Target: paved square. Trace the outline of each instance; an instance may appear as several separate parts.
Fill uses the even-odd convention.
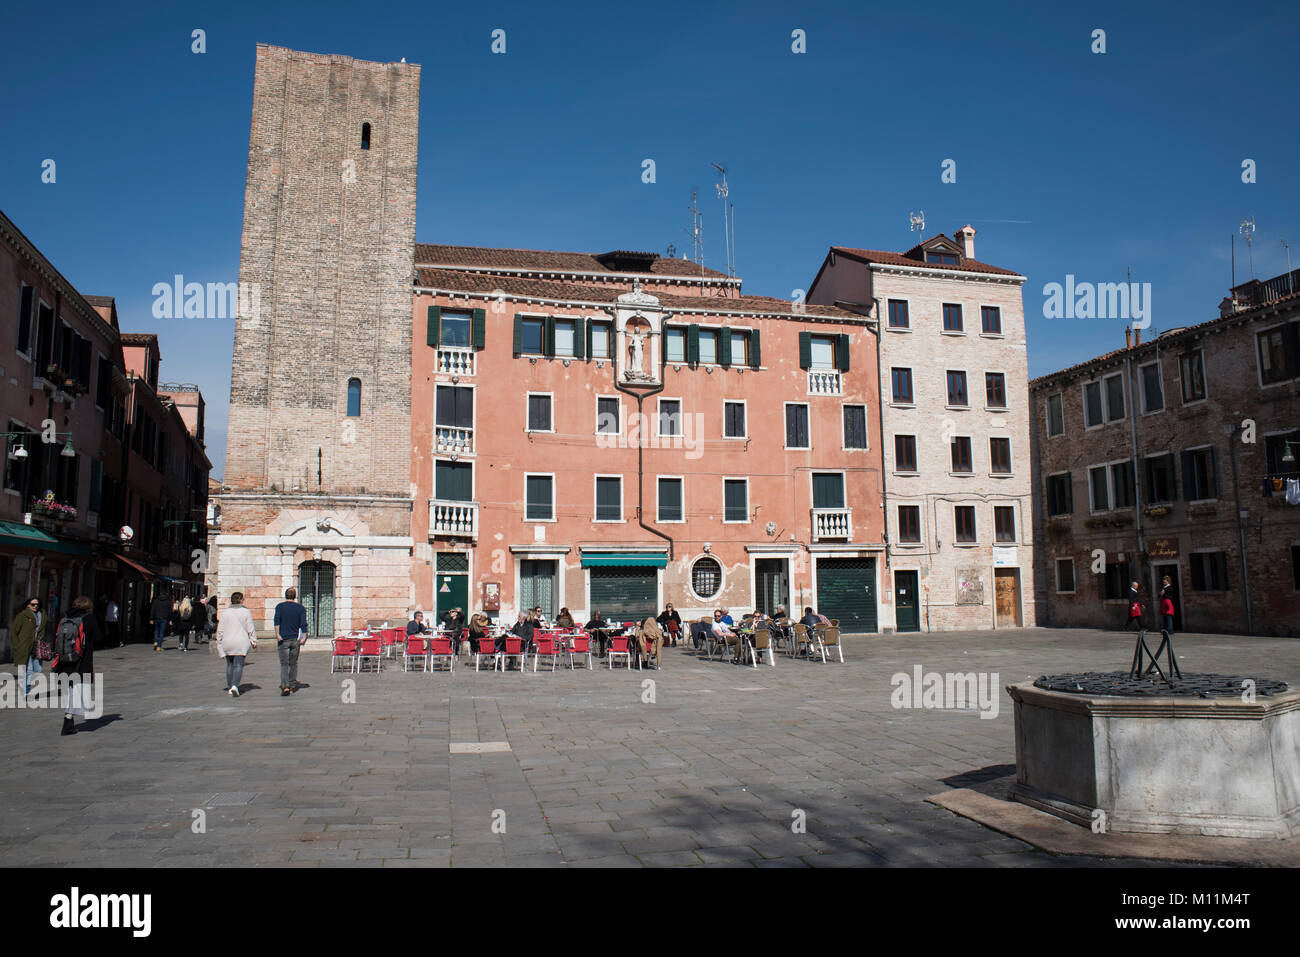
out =
[[[929,794],[1012,773],[1015,760],[1011,700],[1000,691],[997,717],[982,719],[977,711],[895,710],[890,676],[901,671],[998,672],[998,687],[1050,672],[1124,669],[1133,643],[1123,634],[1069,629],[847,638],[844,665],[777,659],[776,667],[743,668],[667,648],[663,671],[484,672],[330,675],[328,653],[304,653],[299,677],[311,687],[281,699],[275,650],[264,643],[249,661],[239,700],[222,694],[223,664],[205,652],[152,654],[146,645],[95,654],[106,685],[105,713],[74,737],[60,738],[58,711],[1,710],[0,865],[50,865],[677,866],[1050,865],[1141,864],[1047,854],[923,801]],[[1184,670],[1262,674],[1300,684],[1300,644],[1293,640],[1183,635],[1177,641]],[[478,752],[459,746],[505,742]]]

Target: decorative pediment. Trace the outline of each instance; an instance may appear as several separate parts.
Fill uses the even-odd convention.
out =
[[[281,538],[335,536],[342,538],[353,538],[356,534],[354,529],[340,522],[335,516],[318,516],[297,521],[285,527],[280,536]]]

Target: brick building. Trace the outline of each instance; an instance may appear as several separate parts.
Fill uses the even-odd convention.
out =
[[[879,395],[888,568],[881,593],[882,631],[921,631],[1016,627],[1034,622],[1032,484],[1029,456],[1029,407],[1026,342],[1022,300],[1023,275],[974,259],[974,229],[967,225],[950,236],[935,235],[903,253],[832,246],[807,295],[808,302],[839,305],[879,319],[879,379],[870,392]]]
[[[1128,582],[1138,580],[1149,598],[1167,574],[1178,593],[1178,630],[1290,635],[1300,634],[1300,506],[1286,503],[1286,480],[1300,478],[1295,460],[1300,447],[1300,279],[1299,272],[1236,287],[1222,305],[1220,319],[1166,331],[1145,342],[1130,330],[1126,347],[1031,382],[1036,529],[1040,624],[1065,627],[1119,627],[1126,613]]]

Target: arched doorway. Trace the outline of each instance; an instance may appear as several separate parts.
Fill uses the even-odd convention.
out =
[[[308,637],[334,638],[334,593],[335,567],[332,563],[323,561],[306,561],[299,566],[298,598],[306,610],[308,625]]]

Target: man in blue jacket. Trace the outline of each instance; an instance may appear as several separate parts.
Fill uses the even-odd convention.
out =
[[[285,591],[285,600],[278,604],[275,610],[273,623],[277,633],[277,646],[281,668],[280,687],[282,696],[287,696],[298,690],[299,686],[296,678],[298,658],[301,645],[306,640],[308,624],[305,608],[296,599],[296,589],[290,588]]]

